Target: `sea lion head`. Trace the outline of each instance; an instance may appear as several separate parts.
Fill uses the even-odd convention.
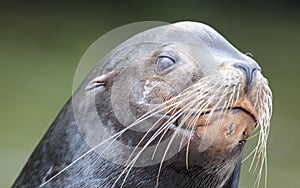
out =
[[[263,158],[266,154],[266,141],[268,136],[270,119],[272,111],[272,94],[267,80],[263,75],[260,67],[253,58],[240,52],[213,29],[205,24],[189,22],[178,23],[151,29],[138,34],[125,42],[108,54],[92,72],[72,100],[79,101],[83,98],[89,98],[85,104],[73,109],[81,114],[78,121],[86,122],[84,116],[89,116],[87,124],[95,126],[95,119],[99,118],[109,135],[108,140],[112,138],[132,148],[128,155],[123,155],[124,150],[116,147],[109,147],[111,151],[119,150],[115,156],[122,156],[128,166],[127,170],[134,166],[146,165],[145,158],[137,165],[139,159],[148,156],[149,160],[157,157],[157,164],[176,156],[176,168],[203,169],[223,179],[215,187],[223,185],[233,171],[242,153],[245,143],[256,127],[260,128],[259,134],[260,138],[256,148],[257,154]],[[94,146],[100,143],[97,131],[88,131],[84,129],[84,136],[92,138],[91,144]],[[92,106],[97,110],[97,117],[90,118],[89,114]],[[148,148],[152,148],[151,155],[142,155]],[[106,157],[112,156],[111,152]],[[164,146],[159,150],[159,146]]]

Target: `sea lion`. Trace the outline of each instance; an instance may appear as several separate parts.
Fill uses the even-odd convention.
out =
[[[255,153],[262,157],[263,165],[272,109],[272,94],[267,81],[263,76],[259,65],[250,57],[240,52],[212,28],[204,24],[193,22],[181,22],[154,28],[133,36],[106,55],[88,76],[73,96],[66,104],[33,153],[12,187],[174,187],[237,188],[238,184],[243,149],[248,137],[260,125],[260,137]]]

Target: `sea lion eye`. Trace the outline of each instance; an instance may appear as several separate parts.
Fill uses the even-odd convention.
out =
[[[157,57],[155,65],[155,70],[156,68],[157,73],[162,74],[163,74],[171,70],[173,66],[174,65],[176,64],[176,60],[173,58],[165,55],[161,55]]]

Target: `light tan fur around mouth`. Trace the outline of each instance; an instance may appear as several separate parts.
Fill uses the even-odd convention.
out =
[[[253,151],[254,156],[253,161],[257,156],[258,160],[257,165],[260,160],[260,168],[258,174],[257,184],[259,184],[266,156],[266,145],[269,129],[272,110],[272,94],[265,78],[263,78],[261,74],[258,74],[255,85],[253,86],[251,90],[245,93],[243,80],[235,80],[229,84],[225,84],[221,81],[228,75],[234,77],[234,74],[228,74],[225,70],[221,76],[206,77],[183,91],[177,96],[167,101],[165,101],[160,112],[170,115],[169,121],[165,124],[165,128],[172,124],[177,123],[178,128],[194,130],[200,134],[204,135],[208,135],[207,125],[211,123],[213,114],[219,113],[218,118],[219,124],[225,123],[231,117],[226,116],[226,111],[236,108],[241,108],[248,112],[248,114],[240,114],[234,119],[241,125],[237,127],[237,133],[242,126],[242,124],[246,121],[249,127],[243,128],[247,130],[245,141],[258,124],[260,128],[259,141],[256,147]],[[232,148],[239,138],[237,137],[226,142],[220,138],[221,136],[226,137],[227,129],[221,130],[219,136],[216,137],[215,145],[220,145],[221,142],[226,143],[226,148]],[[191,140],[191,137],[187,139]]]

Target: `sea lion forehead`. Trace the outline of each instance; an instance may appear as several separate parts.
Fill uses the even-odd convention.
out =
[[[223,50],[224,48],[229,49],[228,52],[232,50],[232,53],[240,53],[237,49],[230,44],[223,36],[214,29],[206,24],[194,22],[179,22],[172,24],[175,28],[182,29],[188,32],[192,36],[203,42],[208,46],[211,48],[217,49],[221,49]]]
[[[180,30],[182,29],[188,32],[189,32],[190,36],[192,36],[195,42],[200,41],[203,47],[204,45],[213,56],[216,61],[214,61],[222,64],[231,63],[239,63],[241,62],[248,65],[253,66],[259,67],[259,69],[261,69],[254,59],[245,54],[241,52],[236,48],[226,39],[219,33],[214,29],[211,27],[203,23],[186,21],[184,22],[179,22],[172,24],[176,28]]]
[[[185,50],[184,46],[188,46],[193,52],[191,55],[192,57],[194,52],[195,60],[200,58],[195,54],[200,53],[201,55],[204,53],[210,53],[219,63],[236,62],[240,61],[245,62],[256,63],[253,59],[242,53],[238,50],[220,34],[215,30],[209,26],[205,24],[194,22],[184,21],[186,22],[179,22],[172,24],[157,27],[147,30],[136,35],[124,43],[131,44],[145,42],[161,43],[164,47],[165,45],[178,44],[182,46],[182,48],[177,50]]]
[[[251,61],[250,58],[245,55],[238,50],[219,33],[216,30],[209,26],[205,24],[196,22],[179,22],[173,24],[174,28],[182,29],[188,32],[189,32],[190,36],[192,36],[195,42],[199,41],[207,47],[213,55],[217,58],[221,58],[226,61],[228,59],[232,59],[244,61]]]

